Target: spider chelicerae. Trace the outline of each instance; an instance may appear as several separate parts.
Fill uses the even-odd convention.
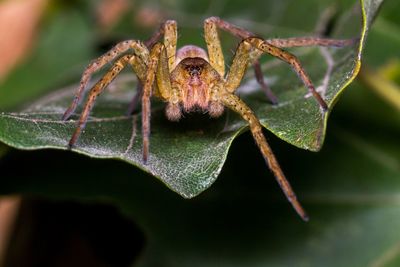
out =
[[[248,124],[255,141],[268,165],[286,196],[302,219],[308,220],[308,216],[302,207],[278,163],[262,132],[262,125],[257,117],[248,105],[235,94],[249,65],[253,65],[257,81],[265,92],[270,102],[277,103],[276,98],[264,81],[258,58],[265,52],[287,63],[291,66],[308,89],[324,112],[328,109],[327,104],[316,90],[311,80],[297,58],[282,48],[319,45],[325,46],[341,47],[355,43],[351,38],[343,40],[314,37],[306,37],[282,39],[263,39],[248,31],[216,17],[209,17],[204,22],[204,30],[207,52],[202,48],[192,45],[187,45],[177,50],[177,23],[173,20],[169,20],[162,24],[150,39],[144,42],[137,40],[128,40],[119,43],[105,54],[90,63],[83,73],[79,87],[70,106],[63,115],[62,119],[67,120],[75,110],[84,92],[86,86],[92,74],[110,62],[114,62],[111,68],[91,89],[86,103],[80,116],[77,127],[68,145],[69,149],[75,145],[87,121],[90,112],[97,97],[126,66],[130,65],[137,76],[139,81],[138,92],[131,105],[141,99],[142,109],[142,127],[143,145],[142,150],[143,160],[145,164],[149,156],[149,145],[151,105],[150,98],[154,96],[166,102],[166,115],[169,120],[178,121],[181,117],[183,112],[191,112],[197,110],[208,112],[211,117],[217,117],[221,115],[226,107],[239,114]],[[218,33],[218,29],[224,30],[241,39],[228,72],[225,71],[225,62]]]

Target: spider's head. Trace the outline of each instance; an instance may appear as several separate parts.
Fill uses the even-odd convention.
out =
[[[174,88],[178,89],[179,95],[179,103],[185,112],[190,112],[195,110],[208,111],[213,115],[214,113],[210,106],[215,106],[210,104],[212,88],[222,80],[222,79],[216,70],[209,64],[207,56],[204,50],[195,46],[187,46],[180,49],[177,53],[177,64],[171,75],[171,83]]]
[[[210,71],[208,70],[209,64],[205,59],[199,57],[196,57],[192,58],[186,58],[180,61],[179,65],[180,65],[181,70],[183,70],[183,75],[188,81],[190,83],[203,82],[200,80],[204,80],[205,76],[207,76],[208,75],[204,72]]]
[[[208,58],[207,54],[204,49],[193,45],[188,45],[181,48],[177,51],[176,58],[176,66],[174,70],[171,74],[171,81],[176,83],[177,87],[179,87],[183,90],[187,90],[191,89],[196,90],[207,90],[212,87],[216,80],[220,80],[221,78],[214,68],[209,64]]]

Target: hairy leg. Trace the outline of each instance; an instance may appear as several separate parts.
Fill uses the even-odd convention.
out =
[[[138,79],[138,83],[136,87],[136,92],[130,102],[128,108],[127,114],[128,116],[133,114],[137,109],[141,98],[142,97],[143,87],[142,83]]]
[[[225,30],[237,37],[244,39],[251,37],[256,35],[248,31],[227,22],[222,20],[217,17],[211,17],[205,20],[204,25],[205,38],[211,66],[213,66],[222,77],[226,76],[225,75],[225,65],[224,58],[220,41],[218,33],[218,28]],[[262,73],[261,66],[257,58],[257,53],[254,53],[255,58],[253,59],[249,58],[250,62],[254,62],[253,65],[257,82],[258,82],[269,100],[270,100],[272,104],[277,104],[277,97],[273,93],[269,87],[265,82],[264,77]]]
[[[217,30],[218,26],[216,22],[216,17],[210,17],[204,21],[204,36],[207,47],[210,65],[219,73],[221,77],[225,77],[225,63],[221,44]]]
[[[223,54],[217,29],[219,28],[228,32],[237,37],[241,39],[245,39],[252,36],[257,36],[250,32],[225,21],[217,17],[211,17],[206,19],[204,25],[205,37],[207,45],[210,60],[210,64],[219,72],[223,78],[225,74],[225,66]],[[265,93],[267,97],[271,103],[276,104],[278,100],[271,90],[265,82],[262,73],[259,61],[258,62],[257,54],[253,52],[254,58],[248,61],[253,63],[256,79]]]
[[[350,39],[334,39],[315,37],[296,37],[283,39],[277,38],[264,40],[268,43],[274,46],[281,48],[302,47],[311,46],[315,46],[338,47],[342,47],[346,46],[353,45],[359,40],[358,38]]]
[[[270,100],[272,104],[278,104],[278,100],[276,96],[273,93],[270,88],[265,81],[264,78],[261,68],[261,66],[258,60],[256,60],[253,65],[256,79],[259,84],[269,100]]]
[[[67,120],[72,114],[74,112],[82,97],[86,86],[90,79],[93,73],[100,69],[105,65],[111,62],[125,53],[130,49],[132,49],[135,55],[140,58],[143,62],[147,62],[148,55],[148,51],[146,47],[140,41],[132,40],[128,40],[119,43],[106,53],[93,61],[87,66],[82,76],[79,87],[75,94],[74,98],[71,104],[65,112],[61,120]]]
[[[244,40],[244,42],[248,42],[254,47],[262,51],[280,59],[291,65],[292,67],[298,75],[301,80],[302,80],[304,84],[312,94],[319,104],[323,111],[328,110],[328,106],[326,103],[316,90],[311,80],[305,70],[300,63],[300,61],[292,54],[278,47],[272,45],[262,39],[254,37],[251,37]]]
[[[257,36],[257,35],[253,33],[235,25],[223,20],[218,17],[211,17],[205,20],[210,24],[213,24],[220,29],[224,30],[241,39],[244,39]]]
[[[285,61],[291,65],[313,95],[317,100],[321,107],[325,110],[327,109],[327,105],[320,95],[316,92],[309,78],[296,57],[289,53],[278,48],[283,48],[307,46],[320,46],[341,47],[354,44],[359,40],[357,39],[334,39],[314,37],[295,37],[297,38],[279,39],[268,39],[264,41],[276,49],[271,49],[271,53],[267,51],[264,51]],[[217,50],[222,54],[221,47],[218,37],[216,27],[226,31],[239,38],[243,39],[247,39],[251,37],[256,37],[257,35],[251,32],[223,20],[218,17],[211,17],[206,20],[207,27],[213,30],[211,31],[214,35],[209,34],[210,37],[217,40],[212,45],[218,48]],[[265,92],[269,100],[273,103],[278,101],[266,84],[262,75],[260,65],[257,58],[259,54],[255,53],[250,53],[254,55],[249,57],[248,62],[253,63],[257,80]],[[250,48],[247,53],[251,52]]]
[[[243,40],[239,45],[236,51],[229,71],[226,77],[225,89],[231,93],[235,92],[239,86],[242,80],[250,61],[250,52],[252,48],[251,44]]]
[[[143,86],[143,84],[145,80],[147,72],[147,68],[146,63],[141,60],[137,57],[134,57],[135,61],[131,65],[135,74],[137,75],[137,81],[136,92],[133,97],[128,107],[127,115],[131,115],[136,109],[142,96]]]
[[[278,183],[295,210],[300,215],[303,220],[308,221],[308,217],[305,211],[299,202],[289,182],[286,178],[272,150],[268,144],[262,132],[262,127],[258,119],[253,112],[238,96],[228,93],[224,93],[221,99],[224,105],[241,115],[243,119],[247,121],[249,125],[252,134],[264,158],[270,169],[273,173]]]
[[[151,38],[146,41],[145,40],[145,44],[150,50],[163,36],[164,38],[163,42],[166,50],[168,61],[168,65],[170,70],[172,71],[175,66],[175,60],[177,45],[177,22],[173,20],[168,20],[162,24],[159,29],[155,32]]]
[[[309,46],[320,46],[341,47],[354,44],[359,39],[337,39],[314,37],[296,37],[292,38],[282,38],[266,39],[265,41],[271,44],[280,48],[296,47]],[[226,31],[239,38],[244,39],[251,37],[261,37],[249,31],[228,22],[223,20],[218,17],[211,17],[206,20],[214,24],[219,28]]]
[[[323,110],[325,111],[329,108],[326,103],[318,93],[315,88],[308,75],[304,69],[301,65],[299,61],[295,56],[288,52],[272,45],[261,39],[256,37],[251,37],[242,41],[237,49],[231,66],[231,70],[227,76],[226,89],[230,92],[234,92],[239,86],[242,79],[247,66],[251,60],[249,54],[252,48],[256,48],[263,52],[267,53],[280,59],[290,64],[295,71],[298,75],[305,85],[313,95]]]
[[[168,61],[169,70],[173,70],[175,66],[175,60],[177,44],[177,25],[176,21],[172,20],[168,20],[162,24],[158,30],[153,34],[151,38],[145,41],[144,43],[149,50],[164,36],[164,40],[163,40],[166,50]],[[142,96],[143,87],[144,79],[137,85],[137,92],[132,99],[129,105],[127,114],[132,114],[137,107]]]
[[[166,50],[165,46],[161,43],[156,43],[152,48],[150,52],[150,56],[148,64],[147,74],[143,85],[142,104],[142,126],[143,146],[142,150],[144,163],[146,163],[148,159],[149,153],[149,146],[150,124],[151,108],[151,104],[150,100],[155,79],[157,81],[157,85],[158,91],[154,91],[161,99],[166,100],[170,100],[171,89],[171,85],[169,73],[168,62]]]
[[[157,86],[153,92],[155,96],[160,98],[166,101],[170,101],[172,88],[171,89],[171,84],[169,74],[168,60],[165,47],[160,53],[156,76]],[[137,88],[137,92],[134,96],[129,106],[128,111],[129,115],[133,113],[142,97],[143,93],[143,84],[145,83],[147,72],[147,66],[143,66],[146,68],[140,69],[134,69],[135,73],[142,71],[145,71],[140,73],[144,74],[139,76],[139,80]]]
[[[73,135],[68,144],[68,148],[72,148],[77,141],[81,133],[85,126],[90,112],[98,95],[103,91],[122,70],[131,60],[135,56],[131,55],[126,55],[116,61],[112,67],[95,85],[90,91],[87,102],[84,107],[78,122],[77,127]]]

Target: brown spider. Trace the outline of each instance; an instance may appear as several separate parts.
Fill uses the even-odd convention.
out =
[[[250,32],[240,28],[216,17],[210,17],[204,21],[205,40],[207,45],[207,52],[201,48],[193,45],[187,45],[177,50],[177,21],[167,20],[154,35],[147,41],[129,40],[118,43],[115,47],[89,64],[82,76],[79,88],[72,103],[63,116],[62,120],[67,120],[75,110],[83,94],[85,88],[92,74],[108,63],[116,59],[112,67],[92,88],[79,120],[78,125],[68,145],[69,149],[75,145],[85,125],[96,98],[122,70],[127,65],[131,65],[141,84],[137,98],[141,96],[142,108],[143,162],[146,163],[149,153],[150,115],[151,111],[150,100],[152,95],[166,102],[166,115],[169,120],[178,121],[181,117],[183,112],[189,112],[197,110],[207,111],[212,118],[222,115],[225,106],[239,114],[249,125],[250,130],[263,156],[289,201],[303,220],[308,220],[308,216],[298,201],[295,194],[278,163],[262,132],[262,125],[254,113],[235,93],[240,84],[246,70],[249,65],[253,64],[257,80],[272,103],[277,103],[276,98],[264,82],[258,58],[263,52],[278,58],[291,65],[302,81],[315,98],[324,113],[328,108],[327,104],[316,91],[312,82],[296,57],[282,48],[314,45],[342,47],[353,43],[353,40],[340,40],[311,37],[280,39],[262,39]],[[225,74],[225,63],[217,30],[218,28],[226,31],[242,39],[235,53],[229,72]],[[163,37],[163,42],[158,41]]]

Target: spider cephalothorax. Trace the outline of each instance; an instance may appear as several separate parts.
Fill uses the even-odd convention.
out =
[[[355,40],[339,40],[314,37],[306,37],[283,39],[262,39],[247,31],[231,24],[216,17],[205,19],[204,26],[205,39],[207,46],[207,52],[198,46],[188,45],[177,50],[177,23],[172,20],[166,21],[154,35],[145,43],[135,40],[130,40],[119,43],[107,53],[92,62],[86,69],[82,76],[80,86],[71,105],[63,115],[63,120],[67,120],[71,116],[83,95],[84,89],[92,74],[108,63],[114,61],[112,68],[99,80],[91,90],[87,101],[82,112],[76,129],[69,143],[69,148],[75,145],[85,125],[96,98],[121,71],[127,65],[131,65],[139,80],[138,92],[133,101],[134,104],[140,95],[142,110],[143,159],[146,164],[149,154],[150,116],[151,109],[150,98],[154,96],[166,102],[166,116],[171,120],[176,121],[180,119],[183,112],[201,111],[208,112],[213,118],[221,115],[226,107],[239,114],[248,124],[251,132],[263,156],[285,194],[297,212],[304,220],[308,218],[280,167],[262,132],[261,123],[253,112],[235,93],[240,84],[248,66],[253,64],[257,80],[269,99],[271,103],[276,103],[277,99],[264,82],[258,58],[261,54],[266,53],[276,57],[286,62],[291,66],[314,97],[324,113],[329,107],[317,92],[311,80],[296,57],[282,48],[289,47],[318,45],[340,47],[353,44]],[[227,31],[241,39],[228,73],[225,73],[225,63],[217,30],[218,28]],[[163,42],[159,41],[163,36]]]
[[[180,60],[177,65],[171,73],[171,86],[177,91],[179,98],[179,103],[174,103],[181,107],[186,112],[190,112],[195,110],[208,111],[211,116],[217,117],[223,113],[223,105],[211,99],[213,94],[214,87],[220,83],[223,79],[215,69],[209,64],[207,56],[204,50],[195,46],[186,46],[177,51],[178,59],[182,50],[185,57]],[[167,108],[167,117],[172,120],[176,120],[178,119],[176,115],[170,116]]]

